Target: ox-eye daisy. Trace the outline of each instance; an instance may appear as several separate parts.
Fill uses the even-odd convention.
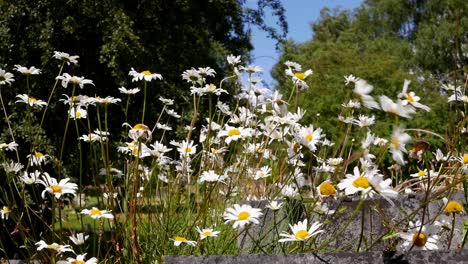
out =
[[[67,88],[69,82],[70,83],[74,85],[78,85],[81,89],[83,89],[85,84],[89,84],[94,85],[92,80],[86,79],[84,77],[72,76],[71,75],[67,73],[63,73],[62,76],[57,76],[56,78],[57,80],[61,80],[61,85],[65,88]]]
[[[76,60],[80,57],[78,55],[74,55],[72,56],[67,53],[63,52],[55,51],[54,52],[53,58],[64,62],[68,64],[67,65],[73,64],[77,64],[78,62],[78,60]]]
[[[291,229],[292,233],[293,234],[289,234],[284,232],[279,235],[286,238],[283,238],[278,241],[280,242],[301,241],[305,242],[306,241],[313,236],[314,236],[325,231],[318,229],[321,227],[322,223],[316,222],[312,223],[311,227],[309,229],[307,228],[308,222],[306,218],[303,222],[299,221],[297,224],[293,225],[289,225]]]
[[[3,206],[2,210],[0,210],[1,218],[1,219],[5,219],[8,220],[9,216],[9,215],[11,212],[12,211],[10,207],[6,206]]]
[[[0,68],[0,85],[4,85],[6,84],[11,85],[12,82],[14,82],[14,75]]]
[[[439,236],[435,235],[433,227],[426,225],[421,226],[421,222],[419,220],[414,223],[410,221],[409,224],[409,228],[407,232],[400,234],[400,238],[404,240],[400,246],[400,250],[406,251],[413,247],[413,249],[426,250],[435,250],[439,249],[438,242]]]
[[[147,70],[140,72],[136,72],[133,67],[131,70],[129,73],[129,75],[133,77],[132,82],[135,82],[143,79],[148,82],[152,81],[157,79],[162,80],[163,78],[161,74],[153,73]]]
[[[81,212],[81,214],[89,215],[91,218],[96,219],[105,218],[109,219],[113,219],[114,217],[110,212],[110,211],[105,210],[101,210],[96,207],[92,207],[92,209],[91,210],[87,209],[83,209]]]
[[[169,239],[174,241],[174,246],[179,246],[183,243],[185,243],[191,246],[196,246],[197,242],[196,241],[188,240],[185,237],[177,236],[173,238],[171,238]]]
[[[47,192],[55,196],[55,198],[59,199],[62,195],[67,194],[72,194],[73,196],[76,195],[76,191],[78,188],[77,184],[69,182],[71,180],[68,178],[63,179],[58,182],[56,178],[50,177],[48,173],[44,172],[41,179],[37,180],[37,184],[38,183],[46,187],[46,188],[42,193],[41,195],[44,200],[45,198],[45,193]]]
[[[403,156],[403,153],[407,153],[407,151],[405,148],[405,144],[409,142],[412,138],[406,133],[402,132],[402,130],[398,129],[396,129],[392,135],[390,147],[390,151],[392,154],[392,159],[401,165],[405,164]]]
[[[251,136],[251,129],[247,128],[239,127],[232,127],[228,125],[226,125],[224,130],[219,131],[218,136],[220,138],[225,136],[225,140],[226,144],[230,144],[231,141],[237,141],[237,140],[246,138]]]
[[[41,108],[46,105],[47,105],[47,103],[41,100],[39,100],[33,97],[31,97],[26,94],[21,94],[16,96],[16,97],[20,99],[15,102],[18,103],[23,103],[27,104],[32,107],[38,106],[37,107]]]
[[[197,231],[200,235],[200,239],[202,240],[208,237],[217,237],[220,232],[221,231],[214,231],[213,229],[209,228],[200,229],[197,225],[196,229]]]
[[[57,254],[60,254],[64,252],[74,252],[73,249],[70,248],[70,245],[63,245],[56,243],[48,244],[43,240],[41,240],[38,242],[34,244],[37,246],[37,251],[41,251],[43,249],[49,249],[53,250],[57,252]]]
[[[41,70],[36,68],[33,66],[32,66],[29,68],[19,65],[15,65],[14,69],[19,72],[25,75],[37,75],[41,73]]]
[[[93,257],[86,261],[85,262],[85,257],[87,253],[84,254],[75,256],[77,257],[75,258],[70,258],[72,257],[67,258],[68,263],[71,264],[97,264],[98,262],[97,258]]]
[[[224,214],[225,223],[228,223],[234,221],[233,228],[237,228],[238,227],[242,228],[246,225],[251,223],[260,224],[258,219],[262,214],[261,209],[250,207],[252,206],[246,204],[242,205],[235,204],[232,208],[227,208]]]

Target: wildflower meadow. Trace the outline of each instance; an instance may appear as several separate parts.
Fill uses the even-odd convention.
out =
[[[35,98],[34,84],[42,73],[40,67],[15,65],[12,69],[0,69],[0,92],[20,86],[25,92],[10,98],[0,97],[3,117],[9,128],[8,141],[0,142],[2,188],[0,194],[1,222],[0,257],[12,259],[39,260],[51,263],[63,260],[73,263],[159,263],[164,255],[213,255],[240,254],[245,239],[252,245],[244,253],[315,253],[340,251],[330,243],[341,237],[354,219],[359,220],[366,209],[380,211],[378,204],[363,206],[363,202],[382,198],[392,207],[399,196],[418,195],[422,198],[419,208],[402,212],[405,217],[384,216],[386,232],[369,243],[359,235],[353,243],[353,252],[371,251],[380,244],[386,243],[386,250],[454,250],[464,248],[467,239],[468,151],[466,147],[467,103],[466,86],[445,85],[443,90],[451,120],[458,129],[452,134],[442,135],[421,127],[413,127],[411,121],[414,116],[431,110],[422,94],[415,94],[410,81],[402,80],[401,92],[390,97],[373,93],[372,83],[353,75],[343,76],[342,88],[345,92],[337,117],[341,122],[342,137],[333,139],[318,124],[301,121],[308,110],[300,107],[298,100],[309,86],[307,80],[314,77],[313,69],[303,70],[300,64],[288,60],[282,65],[284,74],[290,81],[289,93],[285,94],[262,87],[259,82],[260,67],[244,65],[240,56],[230,55],[225,59],[230,73],[218,83],[212,83],[217,73],[209,66],[188,69],[180,75],[191,95],[191,116],[176,112],[173,106],[179,103],[173,98],[150,98],[147,93],[165,78],[154,69],[141,69],[136,65],[128,71],[128,87],[114,87],[122,94],[118,98],[101,94],[93,81],[81,76],[75,67],[80,56],[57,51],[50,55],[58,66],[55,80],[45,80],[50,86],[49,98]],[[55,145],[44,144],[41,128],[52,115],[66,116],[62,136]],[[18,141],[9,116],[12,107],[23,108],[22,127],[26,136]],[[108,117],[123,110],[125,119],[117,126],[109,126]],[[49,107],[56,94],[68,111],[58,113]],[[379,123],[389,127],[391,134],[376,134],[372,127]],[[157,113],[148,111],[146,105],[149,101],[159,104],[162,110]],[[358,205],[347,211],[341,203],[346,200],[356,201]],[[446,198],[460,191],[465,199],[453,200]],[[142,111],[139,118],[127,119],[131,111]],[[427,215],[428,205],[436,206],[437,214]],[[132,97],[143,97],[143,104],[132,104]],[[267,214],[274,216],[269,225],[265,224]],[[64,154],[66,149],[75,149],[77,154]],[[422,135],[442,148],[421,139]],[[373,113],[385,113],[377,118]]]

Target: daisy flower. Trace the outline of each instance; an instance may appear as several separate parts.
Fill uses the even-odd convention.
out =
[[[6,84],[11,85],[11,83],[15,81],[14,79],[14,75],[0,68],[0,85],[4,85]]]
[[[60,254],[64,252],[74,252],[73,249],[70,248],[70,245],[61,245],[57,243],[48,244],[43,240],[41,240],[38,242],[34,244],[37,246],[37,251],[40,251],[44,249],[49,249],[53,250],[57,252],[57,254]]]
[[[264,70],[261,67],[253,65],[250,65],[246,67],[242,66],[239,67],[240,70],[245,71],[250,74],[261,72]]]
[[[231,54],[227,56],[227,60],[228,64],[236,66],[235,65],[242,63],[241,62],[241,56],[239,55],[240,56],[235,56],[232,54]]]
[[[402,104],[401,100],[398,99],[395,103],[391,99],[384,95],[383,95],[381,96],[380,97],[380,104],[383,111],[396,115],[406,118],[411,118],[411,115],[415,113],[415,112],[414,108],[406,106]]]
[[[83,135],[78,138],[79,140],[83,140],[85,142],[99,142],[101,138],[99,135],[92,133],[88,134],[90,135]],[[106,141],[107,139],[108,138],[104,137],[103,136],[102,141]]]
[[[438,244],[439,236],[432,234],[435,231],[431,227],[427,225],[421,227],[421,223],[418,219],[417,223],[409,222],[409,227],[408,232],[400,233],[400,237],[405,241],[401,244],[399,248],[404,251],[409,250],[412,246],[413,249],[426,250],[435,250],[439,249]]]
[[[283,64],[285,65],[289,68],[295,71],[300,71],[302,70],[302,66],[299,63],[291,61],[287,61]]]
[[[359,96],[359,98],[362,103],[364,107],[371,109],[379,109],[379,107],[378,103],[374,100],[372,96],[368,95],[373,91],[373,86],[369,84],[364,80],[355,78],[357,79],[351,80],[355,83],[355,87],[353,90],[354,93]]]
[[[179,118],[181,117],[177,112],[172,109],[166,109],[166,113],[171,116],[178,119]]]
[[[32,154],[27,155],[27,158],[30,160],[32,165],[38,165],[38,166],[42,164],[43,163],[47,163],[47,158],[51,157],[50,156],[46,154],[45,156],[43,153],[37,151]]]
[[[357,83],[356,82],[360,79],[358,78],[351,74],[352,75],[344,76],[345,80],[345,85],[347,85],[351,82]]]
[[[223,137],[227,137],[225,139],[226,144],[230,144],[232,141],[236,141],[240,139],[245,139],[243,138],[251,137],[251,129],[247,128],[239,127],[233,127],[226,124],[224,130],[219,131],[218,136],[219,138]]]
[[[70,83],[74,85],[78,85],[81,89],[83,89],[85,84],[90,84],[94,86],[93,81],[88,79],[83,78],[85,77],[71,76],[71,75],[67,73],[63,73],[62,76],[58,76],[57,75],[56,80],[61,80],[61,83],[62,87],[67,88],[69,82]]]
[[[281,242],[300,241],[305,242],[310,238],[319,234],[320,233],[324,232],[324,230],[319,230],[319,229],[322,225],[323,224],[316,221],[317,222],[312,223],[311,227],[307,229],[308,223],[307,219],[306,219],[301,222],[300,220],[297,224],[291,225],[289,225],[292,232],[292,234],[289,234],[285,232],[281,233],[280,236],[284,237],[286,237],[281,239],[277,242]]]
[[[81,212],[81,214],[89,215],[91,218],[96,219],[105,218],[109,219],[113,219],[114,217],[110,212],[110,211],[105,210],[101,210],[96,207],[92,207],[92,209],[91,210],[87,209],[83,209]]]
[[[84,109],[80,107],[72,107],[69,112],[70,118],[74,119],[86,119],[87,117],[87,111]]]
[[[320,197],[326,197],[335,196],[337,195],[337,191],[335,187],[330,180],[327,180],[323,182],[317,187],[317,193],[318,193]]]
[[[167,99],[160,96],[158,99],[160,101],[165,105],[172,105],[174,104],[174,100],[170,99]]]
[[[66,65],[74,64],[78,64],[78,60],[76,60],[80,57],[76,55],[71,56],[67,53],[64,52],[54,51],[54,55],[52,57],[56,59],[64,62],[68,64]]]
[[[185,243],[191,246],[196,246],[197,242],[195,241],[187,240],[185,237],[177,236],[173,238],[169,238],[174,241],[174,246],[179,246],[183,243]]]
[[[405,148],[405,144],[409,142],[411,138],[407,133],[403,133],[401,129],[397,129],[393,132],[390,145],[390,151],[392,154],[392,159],[401,165],[405,164],[403,156],[403,153],[407,153],[407,151]]]
[[[17,173],[22,169],[25,167],[20,163],[11,162],[9,163],[3,163],[4,170],[8,173],[12,172],[13,173]]]
[[[140,90],[139,88],[127,89],[125,87],[121,87],[117,89],[122,93],[122,94],[133,95],[139,92]]]
[[[372,186],[366,174],[361,174],[358,167],[357,166],[353,169],[354,174],[346,174],[346,178],[341,181],[337,186],[340,190],[344,190],[346,195],[350,195],[354,194],[358,192],[363,192],[361,193],[366,194],[372,191]]]
[[[238,227],[242,228],[246,225],[251,223],[260,224],[258,219],[262,214],[261,209],[250,207],[252,206],[246,204],[242,205],[235,204],[232,208],[227,208],[224,213],[224,217],[225,223],[233,222],[234,220],[233,229]]]
[[[12,211],[10,207],[6,206],[3,206],[2,210],[0,210],[1,218],[2,219],[8,220],[9,216],[9,215]]]
[[[445,209],[444,207],[444,212],[447,214],[462,214],[464,211],[463,205],[454,200],[450,201],[449,201],[445,198],[444,197]]]
[[[23,103],[27,104],[32,107],[36,106],[40,108],[41,108],[46,105],[47,105],[47,103],[41,100],[39,100],[33,97],[30,97],[26,94],[22,94],[15,96],[21,100],[17,100],[16,103]]]
[[[134,141],[130,142],[125,142],[126,146],[121,146],[117,147],[118,151],[124,153],[129,154],[129,153],[136,157],[139,156],[140,158],[144,158],[150,156],[151,156],[151,149],[148,148],[145,143]]]
[[[197,231],[200,235],[200,239],[202,240],[208,237],[217,237],[220,232],[221,231],[214,231],[214,230],[210,228],[200,229],[197,225],[196,229]]]
[[[42,179],[38,179],[37,182],[38,183],[42,185],[47,188],[41,193],[42,198],[45,199],[45,193],[47,192],[55,196],[56,199],[59,199],[62,195],[66,194],[70,194],[74,196],[76,195],[76,191],[78,188],[77,184],[69,182],[71,180],[68,178],[63,179],[58,182],[56,178],[50,177],[48,173],[44,172],[42,175]]]
[[[36,68],[33,66],[32,66],[29,68],[19,65],[15,65],[14,69],[19,72],[25,75],[37,75],[41,73],[41,70]]]
[[[298,88],[303,90],[309,88],[309,87],[305,81],[305,80],[308,76],[312,75],[313,71],[310,69],[304,72],[300,72],[298,71],[294,72],[291,68],[289,68],[285,70],[285,74],[291,77],[292,77],[292,81]]]
[[[96,99],[97,103],[103,104],[105,105],[114,104],[118,104],[116,103],[121,102],[121,99],[112,97],[110,96],[108,96],[104,98],[97,97]]]
[[[316,146],[320,141],[320,139],[324,136],[321,134],[322,130],[321,128],[314,129],[313,125],[309,125],[309,127],[304,127],[300,128],[299,132],[295,135],[296,140],[301,144],[307,147],[313,152],[315,152],[317,148]]]
[[[36,183],[37,179],[39,178],[42,173],[41,171],[35,170],[34,172],[30,173],[29,173],[25,171],[23,174],[23,176],[20,176],[19,179],[26,184],[29,185]]]
[[[268,166],[264,166],[258,170],[256,170],[254,176],[253,175],[255,181],[256,180],[266,178],[271,176],[271,168]]]
[[[140,138],[147,141],[150,141],[152,136],[151,130],[146,125],[139,123],[132,127],[132,126],[127,123],[125,123],[121,126],[125,126],[130,127],[129,134],[128,133],[129,138],[130,138],[135,141],[138,141]]]
[[[171,141],[170,144],[176,146],[178,151],[182,157],[187,157],[196,153],[196,146],[198,145],[194,145],[193,139],[189,142],[185,140],[184,141],[180,142]]]
[[[17,149],[18,145],[17,143],[13,141],[14,142],[6,143],[0,143],[0,150],[6,150],[13,151]]]
[[[408,105],[408,104],[416,108],[422,109],[428,112],[430,111],[430,108],[420,103],[419,104],[420,97],[416,96],[414,92],[408,92],[408,87],[411,82],[412,81],[406,80],[405,79],[402,91],[398,96],[399,98],[403,98],[402,105]]]
[[[98,259],[94,257],[90,258],[89,260],[85,261],[85,257],[87,253],[84,254],[75,256],[77,257],[75,258],[70,258],[72,257],[67,258],[68,263],[71,264],[96,264],[98,263]]]
[[[275,211],[280,210],[283,205],[283,202],[279,202],[278,204],[278,201],[274,200],[275,201],[270,201],[266,207],[273,211]]]
[[[206,68],[200,67],[199,66],[198,71],[199,75],[203,78],[205,78],[209,76],[214,77],[216,73],[215,70],[209,67],[204,67]]]
[[[202,78],[198,71],[194,68],[187,70],[185,70],[182,74],[182,79],[187,81],[188,82],[193,84],[198,83],[202,84]]]
[[[84,233],[78,233],[72,236],[69,236],[69,238],[75,245],[79,246],[84,244],[85,242],[89,237],[89,235],[85,235]]]
[[[161,74],[153,73],[147,70],[140,72],[136,72],[133,67],[131,70],[129,73],[129,75],[133,77],[132,82],[135,82],[143,79],[148,82],[152,81],[153,80],[158,80],[156,79],[162,80],[163,78]]]
[[[360,115],[359,114],[358,119],[353,119],[352,118],[351,123],[359,126],[360,127],[368,127],[374,124],[375,122],[375,116],[367,117],[369,116]]]
[[[217,182],[224,182],[225,176],[221,176],[216,173],[212,170],[208,170],[210,171],[205,171],[203,172],[198,180],[199,183],[210,182],[210,183]]]

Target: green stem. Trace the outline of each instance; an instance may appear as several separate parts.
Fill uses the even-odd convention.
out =
[[[147,83],[145,80],[144,85],[144,98],[143,103],[142,116],[141,123],[144,124],[145,114],[146,105],[147,93]]]

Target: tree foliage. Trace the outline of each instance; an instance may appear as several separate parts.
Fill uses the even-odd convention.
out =
[[[282,55],[272,74],[278,81],[278,88],[287,95],[292,85],[290,79],[284,76],[284,62],[288,60],[299,62],[306,69],[314,69],[314,75],[308,80],[311,88],[303,92],[300,105],[307,109],[305,122],[316,120],[335,140],[343,133],[342,124],[337,118],[342,103],[350,96],[351,88],[345,86],[343,77],[352,74],[366,80],[375,87],[373,95],[384,94],[394,99],[401,90],[405,79],[411,80],[410,90],[414,91],[422,97],[422,102],[433,108],[430,113],[421,113],[405,125],[409,127],[419,127],[429,129],[444,134],[447,127],[447,112],[446,99],[441,96],[440,84],[459,81],[466,71],[466,45],[468,26],[466,18],[461,15],[468,7],[466,1],[444,1],[444,5],[439,1],[369,0],[353,11],[327,8],[322,10],[320,18],[311,25],[315,35],[306,43],[295,43],[290,41],[283,45]],[[375,132],[388,135],[390,127],[381,126],[375,128]],[[367,112],[376,116],[384,119],[384,113]],[[315,117],[318,112],[320,117]]]

